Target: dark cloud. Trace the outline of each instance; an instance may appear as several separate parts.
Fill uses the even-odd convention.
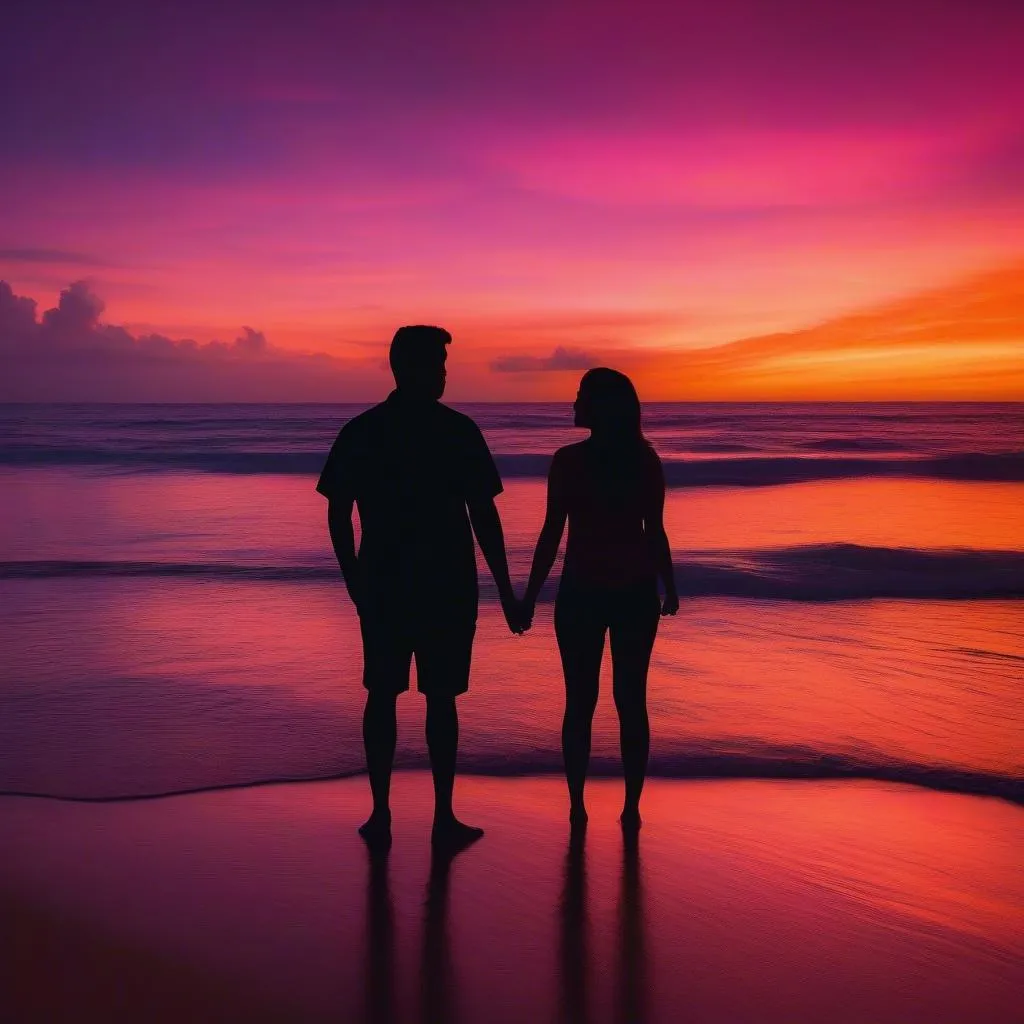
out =
[[[61,292],[58,306],[44,312],[40,332],[40,339],[44,342],[75,344],[94,339],[105,304],[91,290],[87,282],[78,280]]]
[[[344,360],[321,353],[298,353],[271,345],[265,334],[247,325],[232,342],[173,339],[157,333],[134,335],[122,326],[102,323],[104,304],[85,281],[75,281],[62,291],[57,305],[37,316],[37,304],[31,298],[15,295],[9,283],[0,280],[0,354],[6,370],[0,386],[0,401],[332,401],[358,399],[387,385],[387,379],[374,358]]]
[[[9,248],[0,250],[0,261],[7,263],[29,263],[73,265],[91,267],[105,267],[110,265],[106,262],[90,255],[58,249],[40,248]]]
[[[551,355],[546,357],[524,356],[515,356],[499,357],[490,363],[491,371],[499,373],[525,373],[559,371],[576,371],[589,369],[601,362],[598,358],[582,350],[561,346],[557,346]]]
[[[18,339],[28,336],[36,328],[36,302],[30,298],[15,296],[9,284],[0,280],[0,347],[8,338]]]
[[[264,334],[244,325],[243,330],[244,334],[235,340],[235,345],[240,351],[255,354],[263,353],[267,350],[268,346],[267,340]]]

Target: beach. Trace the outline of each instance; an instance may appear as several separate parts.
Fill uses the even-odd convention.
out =
[[[2,988],[8,1021],[486,1021],[783,1022],[1019,1022],[1024,969],[1024,882],[1018,860],[1024,841],[1024,810],[1006,802],[869,782],[652,781],[645,795],[645,825],[635,846],[625,842],[615,820],[621,787],[610,779],[590,785],[591,824],[582,842],[570,843],[562,782],[554,778],[461,779],[456,798],[462,814],[488,830],[482,841],[450,860],[431,861],[429,776],[415,772],[396,776],[394,845],[386,858],[371,856],[354,830],[369,802],[363,779],[277,786],[103,805],[7,798],[0,802],[1,892],[7,947]]]

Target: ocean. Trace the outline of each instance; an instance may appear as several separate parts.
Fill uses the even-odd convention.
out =
[[[1024,801],[1024,618],[1024,407],[1011,404],[676,404],[647,404],[644,429],[666,464],[666,521],[683,602],[677,618],[663,620],[651,668],[652,776],[681,777],[871,778]],[[0,792],[104,800],[360,772],[361,661],[357,624],[334,562],[315,479],[337,429],[362,407],[336,405],[15,405],[0,407],[0,596]],[[509,635],[480,558],[483,595],[470,693],[462,699],[462,770],[497,775],[558,772],[562,684],[551,624],[552,579],[530,634]],[[458,404],[481,425],[507,486],[499,499],[514,581],[521,590],[542,518],[546,465],[556,447],[581,438],[567,404]],[[422,701],[413,695],[400,701],[399,767],[426,766]],[[606,667],[594,739],[594,774],[618,772],[617,734]]]

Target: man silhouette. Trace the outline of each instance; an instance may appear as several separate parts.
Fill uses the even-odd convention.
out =
[[[359,831],[370,842],[390,841],[389,791],[396,743],[396,698],[409,687],[411,658],[415,657],[418,689],[427,697],[426,733],[435,793],[433,840],[448,846],[466,846],[484,833],[457,820],[452,805],[458,738],[457,696],[467,690],[479,599],[473,536],[474,532],[496,583],[508,625],[515,633],[523,630],[510,582],[503,534],[494,499],[504,487],[479,427],[468,417],[440,403],[445,387],[448,332],[436,326],[401,326],[391,342],[390,363],[397,387],[386,400],[357,416],[340,429],[316,488],[329,499],[328,520],[332,542],[348,591],[359,614],[364,656],[363,684],[368,692],[363,721],[363,737],[374,810]],[[357,556],[352,519],[353,504],[357,507],[362,536]]]

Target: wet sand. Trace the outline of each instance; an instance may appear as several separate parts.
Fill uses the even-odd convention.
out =
[[[410,772],[395,778],[395,841],[388,857],[370,855],[354,831],[368,804],[364,779],[220,792],[143,802],[95,805],[16,799],[0,799],[0,915],[4,923],[0,964],[0,1019],[14,1021],[156,1021],[745,1022],[1006,1022],[1021,1022],[1024,985],[1024,808],[1000,801],[869,782],[653,781],[645,795],[645,826],[636,844],[627,843],[615,822],[621,787],[603,780],[590,786],[591,825],[581,842],[569,842],[562,782],[554,778],[460,779],[457,802],[463,817],[487,828],[484,840],[454,858],[430,857],[428,776]]]

